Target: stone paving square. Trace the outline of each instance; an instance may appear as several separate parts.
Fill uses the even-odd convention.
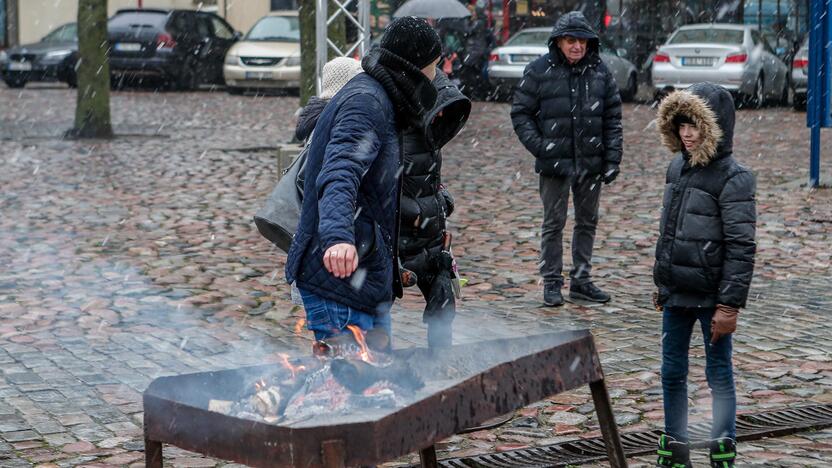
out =
[[[221,92],[165,93],[137,90],[113,93],[111,106],[117,139],[104,142],[61,140],[60,134],[72,125],[75,91],[53,86],[35,86],[20,90],[0,89],[0,371],[0,467],[143,467],[141,394],[152,379],[161,376],[274,362],[279,351],[309,352],[310,333],[293,331],[302,311],[293,306],[282,274],[284,259],[257,232],[251,218],[277,179],[276,145],[289,140],[298,103],[295,97],[231,96]],[[537,269],[542,212],[532,160],[513,135],[507,103],[476,103],[469,124],[444,151],[444,181],[457,200],[457,210],[450,220],[462,276],[468,279],[456,326],[457,343],[550,330],[591,328],[599,348],[621,431],[661,428],[660,317],[650,306],[652,260],[668,153],[660,147],[655,127],[655,107],[643,103],[624,106],[625,146],[621,177],[604,188],[592,276],[614,296],[610,304],[589,307],[569,303],[558,309],[543,308]],[[832,249],[832,191],[802,188],[808,172],[808,135],[804,115],[783,107],[738,111],[735,156],[754,171],[758,180],[758,259],[748,308],[741,313],[734,346],[739,412],[803,404],[832,403]],[[554,396],[517,412],[513,421],[497,430],[452,437],[439,444],[440,457],[457,457],[595,436],[600,433],[587,390]],[[740,444],[740,466],[832,466],[832,429]],[[400,347],[425,345],[419,294],[410,290],[393,311],[395,342]],[[704,375],[702,345],[692,349],[691,421],[707,419],[710,402]],[[166,446],[166,467],[241,466]],[[824,131],[825,165],[832,164],[832,138]],[[652,456],[632,459],[632,466],[651,466]],[[399,466],[417,460],[410,456],[384,466]],[[695,465],[702,466],[705,454],[696,454]],[[563,239],[571,239],[571,217]]]

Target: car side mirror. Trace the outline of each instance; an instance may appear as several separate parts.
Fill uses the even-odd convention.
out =
[[[624,48],[618,48],[617,47],[616,52],[619,57],[626,57],[627,55],[627,50]]]
[[[239,31],[235,31],[233,35],[233,39],[236,41],[238,41],[243,38],[243,33]]]

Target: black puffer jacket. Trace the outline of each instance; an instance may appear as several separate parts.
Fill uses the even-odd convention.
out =
[[[700,83],[684,91],[673,93],[662,102],[658,115],[658,125],[664,145],[679,153],[668,167],[653,282],[659,287],[659,302],[668,307],[711,308],[719,303],[739,308],[745,306],[754,266],[756,213],[755,208],[755,179],[750,171],[736,162],[732,155],[732,144],[734,124],[734,104],[729,92],[723,88],[709,83]],[[694,152],[682,152],[682,145],[674,119],[680,113],[692,119],[700,131],[702,142]]]
[[[323,99],[316,97],[311,97],[308,102],[307,105],[302,108],[299,114],[295,132],[295,137],[298,141],[305,142],[314,129],[318,119],[329,101],[328,99]]]
[[[441,185],[442,154],[440,150],[447,143],[461,130],[468,118],[471,108],[471,102],[450,81],[445,74],[437,69],[437,75],[433,83],[438,93],[435,106],[424,116],[422,127],[409,129],[403,136],[403,182],[401,202],[400,246],[400,254],[406,257],[420,252],[424,249],[439,245],[442,241],[442,232],[446,226],[446,218],[453,210],[453,200],[450,195]]]
[[[564,15],[557,21],[549,40],[550,52],[529,64],[515,92],[511,113],[514,129],[522,143],[536,158],[535,168],[538,173],[551,176],[594,176],[617,169],[621,161],[622,151],[621,102],[618,89],[612,75],[600,58],[598,38],[581,12],[571,12]],[[557,46],[557,38],[572,33],[590,35],[585,57],[573,66],[569,63]]]

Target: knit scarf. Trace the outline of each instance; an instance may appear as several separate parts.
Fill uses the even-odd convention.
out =
[[[437,94],[434,87],[420,69],[397,55],[379,47],[375,47],[362,59],[362,66],[365,72],[377,80],[382,86],[391,100],[395,109],[397,125],[401,128],[420,125],[422,117],[427,110],[432,108],[436,100]]]

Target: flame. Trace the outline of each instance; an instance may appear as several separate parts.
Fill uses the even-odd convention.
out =
[[[291,373],[293,378],[295,378],[299,372],[306,370],[306,367],[302,365],[294,366],[289,362],[289,355],[283,353],[278,354],[281,364],[288,369]]]
[[[294,333],[297,334],[301,334],[301,332],[306,322],[305,318],[299,318],[294,327]]]
[[[374,362],[373,357],[367,345],[365,340],[364,333],[358,326],[352,325],[347,325],[347,327],[352,333],[355,339],[361,350],[359,355],[362,360],[370,363]]]

